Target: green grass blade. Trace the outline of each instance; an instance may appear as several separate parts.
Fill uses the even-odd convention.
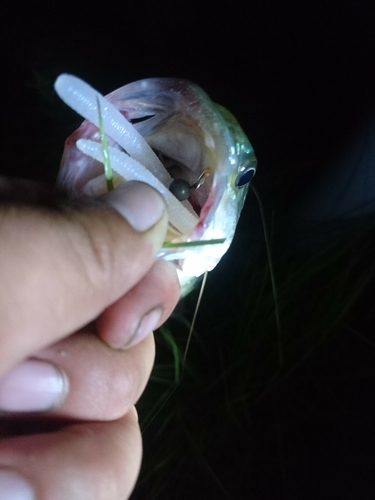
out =
[[[220,244],[224,243],[226,239],[224,238],[220,238],[222,239],[203,240],[199,241],[181,242],[174,243],[172,242],[164,242],[163,247],[164,248],[174,248],[187,247],[191,247],[207,245],[216,244]]]
[[[99,120],[99,127],[103,157],[103,162],[108,191],[114,190],[113,177],[113,173],[111,165],[109,153],[104,127],[99,99],[97,97],[98,114]]]
[[[170,347],[172,351],[174,360],[174,379],[175,383],[178,383],[180,379],[180,372],[181,356],[179,348],[170,331],[164,326],[163,326],[158,329],[162,335],[164,339]]]

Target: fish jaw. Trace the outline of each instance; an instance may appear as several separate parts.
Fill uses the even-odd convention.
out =
[[[64,149],[57,180],[57,185],[68,193],[72,198],[76,198],[85,194],[84,188],[89,181],[102,175],[103,173],[103,163],[94,160],[83,153],[77,148],[76,144],[79,139],[89,139],[100,142],[100,135],[98,129],[91,123],[85,120],[80,127],[76,130],[66,139]]]
[[[247,186],[239,188],[236,184],[236,178],[246,162],[251,163],[255,172],[256,162],[252,147],[236,121],[228,111],[212,102],[200,88],[186,80],[153,78],[132,83],[118,89],[106,97],[134,127],[163,161],[172,177],[183,177],[192,185],[206,167],[211,173],[200,188],[191,196],[190,201],[196,212],[197,222],[184,234],[173,232],[167,237],[175,243],[220,239],[225,239],[224,243],[191,247],[163,248],[157,257],[175,261],[182,289],[182,296],[186,294],[200,275],[213,269],[230,246],[247,191]],[[58,181],[73,197],[100,194],[106,190],[102,163],[82,153],[77,147],[77,140],[81,138],[100,143],[100,135],[96,126],[86,120],[66,141]],[[123,150],[113,139],[107,138],[111,149]]]

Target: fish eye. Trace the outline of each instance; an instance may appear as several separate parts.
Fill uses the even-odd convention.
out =
[[[243,167],[238,174],[235,183],[238,188],[241,188],[250,183],[250,182],[255,174],[256,170],[255,168],[251,166],[252,167]]]

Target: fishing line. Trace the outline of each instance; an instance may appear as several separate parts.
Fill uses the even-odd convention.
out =
[[[203,276],[202,282],[200,288],[198,297],[189,331],[188,336],[185,347],[181,367],[181,372],[179,378],[175,383],[159,400],[156,404],[158,407],[151,418],[146,422],[143,423],[142,428],[142,433],[144,433],[154,420],[169,400],[180,385],[183,377],[186,360],[194,329],[195,324],[206,283],[208,274],[208,271],[206,270]]]
[[[181,381],[183,374],[187,355],[188,351],[191,341],[192,335],[194,328],[197,316],[205,287],[207,279],[208,273],[207,269],[204,274],[199,293],[198,298],[193,317],[188,336],[187,341],[185,348],[182,362],[181,373],[179,382]]]
[[[268,234],[264,209],[259,195],[257,191],[251,183],[250,186],[257,200],[259,207],[262,223],[265,242],[270,275],[272,291],[274,296],[275,316],[276,326],[277,332],[278,348],[280,369],[284,364],[284,357],[281,339],[281,327],[279,306],[277,290],[275,279],[273,264],[272,260],[271,247]]]

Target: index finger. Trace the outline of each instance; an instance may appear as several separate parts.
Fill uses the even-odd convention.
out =
[[[92,201],[85,204],[54,210],[43,207],[16,205],[4,205],[0,211],[0,315],[0,375],[17,362],[39,349],[54,342],[78,329],[92,320],[134,286],[149,270],[165,237],[167,226],[167,218],[163,201],[157,191],[142,183],[128,182],[110,193],[105,201]]]

